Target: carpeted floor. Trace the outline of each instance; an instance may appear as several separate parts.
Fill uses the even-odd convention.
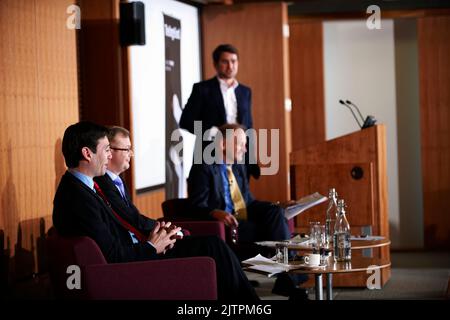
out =
[[[336,300],[409,300],[446,299],[450,273],[450,252],[411,252],[407,253],[395,252],[391,254],[392,269],[391,267],[391,278],[381,290],[370,290],[366,288],[334,288],[333,297]],[[272,294],[271,291],[275,278],[271,278],[258,274],[247,272],[249,279],[258,281],[260,285],[255,289],[262,300],[287,300],[287,297],[280,296]],[[314,290],[312,287],[309,291],[309,298],[314,300]]]

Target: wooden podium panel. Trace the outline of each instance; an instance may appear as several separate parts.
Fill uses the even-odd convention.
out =
[[[359,234],[370,227],[373,235],[379,235],[389,238],[387,203],[386,141],[386,129],[384,125],[377,125],[353,133],[295,151],[290,154],[290,165],[291,199],[297,199],[317,191],[327,197],[329,188],[335,188],[338,194],[338,198],[344,199],[347,205],[348,218],[352,234]],[[297,216],[296,225],[297,231],[308,232],[308,221],[319,221],[324,222],[327,207],[327,203],[323,203]],[[367,274],[363,273],[359,275],[336,275],[334,281],[336,286],[353,286],[357,287],[366,286]],[[389,247],[385,247],[373,251],[372,256],[376,258],[390,259]],[[384,285],[390,276],[390,268],[381,270],[381,284]],[[361,254],[360,250],[352,250],[352,255],[357,256]]]
[[[298,165],[295,169],[295,185],[298,186],[295,190],[295,198],[297,199],[305,195],[313,193],[317,191],[323,195],[328,196],[328,191],[330,186],[334,186],[339,192],[338,197],[344,199],[347,206],[347,218],[351,226],[365,226],[374,224],[373,205],[373,200],[372,196],[373,188],[373,163],[355,163],[353,164],[329,164],[307,165]],[[329,202],[325,202],[308,210],[298,216],[296,222],[297,226],[308,226],[309,221],[316,221],[325,222],[325,213]],[[359,167],[363,173],[362,177],[352,178],[352,170]],[[358,193],[353,191],[358,189]]]

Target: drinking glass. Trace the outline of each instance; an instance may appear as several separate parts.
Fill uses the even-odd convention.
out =
[[[310,231],[309,238],[310,236],[309,242],[312,247],[315,252],[317,248],[317,239],[318,229],[320,226],[320,222],[314,221],[313,221],[309,223],[310,227]]]
[[[289,255],[288,250],[289,240],[285,241],[283,241],[276,244],[276,260],[278,263],[287,264],[289,263]]]
[[[328,246],[327,235],[325,226],[320,225],[316,227],[316,232],[315,236],[316,240],[316,244],[314,248],[314,252],[320,253],[321,257],[321,265],[322,263],[323,265],[327,258],[328,254]]]

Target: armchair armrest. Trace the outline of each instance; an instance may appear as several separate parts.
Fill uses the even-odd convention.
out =
[[[219,237],[223,240],[226,241],[225,230],[225,226],[223,222],[215,221],[177,221],[173,223],[177,224],[176,225],[188,230],[193,235],[201,235],[205,236],[210,235],[215,235]]]
[[[209,257],[195,257],[193,258],[183,258],[138,262],[94,265],[84,266],[82,275],[88,299],[103,299],[108,300],[112,299],[159,300],[217,300],[216,268],[214,260]]]

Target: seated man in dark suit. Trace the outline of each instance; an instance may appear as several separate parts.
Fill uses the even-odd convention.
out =
[[[250,192],[245,165],[242,164],[246,150],[246,135],[242,126],[235,124],[228,124],[220,127],[216,140],[216,150],[219,154],[215,156],[216,161],[212,164],[194,164],[190,172],[188,182],[188,192],[190,201],[199,219],[212,218],[224,222],[226,226],[238,228],[239,241],[251,243],[255,241],[270,240],[279,241],[289,239],[290,235],[287,221],[284,215],[284,210],[279,206],[270,202],[256,200]],[[226,137],[227,132],[232,134]]]
[[[238,238],[240,243],[251,243],[266,240],[278,241],[290,239],[290,233],[284,211],[280,206],[270,202],[255,200],[250,191],[246,171],[246,167],[242,164],[246,150],[246,135],[243,127],[237,124],[228,124],[220,127],[215,140],[216,145],[215,163],[209,164],[203,163],[199,165],[193,165],[188,178],[188,192],[193,211],[198,219],[215,219],[223,222],[226,226],[238,228]],[[288,295],[295,290],[295,283],[301,281],[305,277],[292,277],[286,281],[287,276],[278,277],[275,288],[287,288],[280,290]],[[276,285],[281,283],[282,278],[285,285]]]
[[[126,201],[122,200],[119,190],[109,177],[105,176],[104,187],[107,182],[109,187],[101,190],[92,178],[105,175],[109,160],[120,157],[121,165],[117,167],[113,166],[116,176],[128,168],[131,146],[128,138],[114,140],[111,148],[107,135],[110,131],[106,128],[89,122],[81,122],[70,126],[65,130],[62,147],[65,160],[69,169],[62,178],[54,198],[53,223],[58,233],[64,236],[88,236],[96,242],[109,263],[196,256],[211,256],[216,262],[219,299],[231,299],[256,300],[257,296],[240,267],[239,262],[233,253],[223,241],[216,237],[188,237],[177,242],[177,233],[181,229],[169,223],[154,221],[141,216],[125,193]],[[117,191],[118,197],[111,196]],[[114,155],[110,154],[112,148]]]

